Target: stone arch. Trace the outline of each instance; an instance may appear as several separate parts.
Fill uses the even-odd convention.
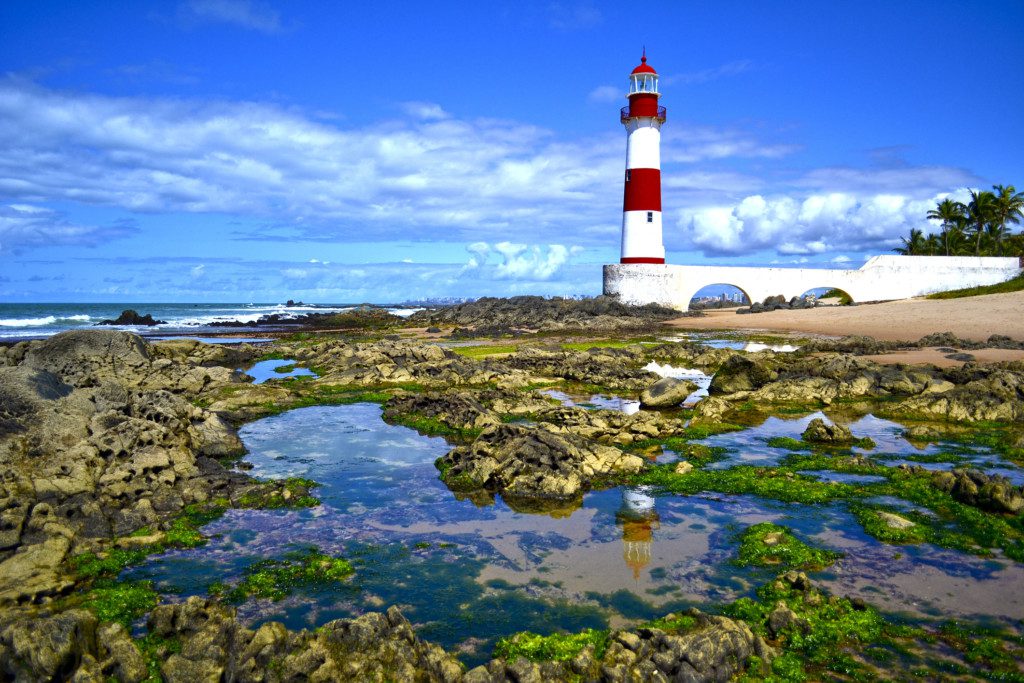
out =
[[[856,300],[850,292],[848,287],[844,286],[826,285],[811,287],[798,296],[805,297],[809,294],[813,294],[820,299],[826,294],[833,298],[839,298],[842,305],[855,302]],[[832,293],[839,293],[837,297]]]
[[[749,292],[749,288],[729,282],[712,282],[700,286],[696,289],[687,297],[683,301],[686,305],[687,310],[690,310],[695,298],[703,291],[714,287],[723,288],[727,287],[732,289],[741,294],[743,299],[740,303],[747,305],[753,302]]]

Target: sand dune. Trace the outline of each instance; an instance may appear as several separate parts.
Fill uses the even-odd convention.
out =
[[[737,315],[734,310],[711,311],[703,318],[678,318],[668,323],[685,330],[734,329],[809,333],[833,336],[864,335],[886,340],[915,340],[930,333],[950,331],[962,338],[982,341],[994,334],[1009,336],[1018,340],[1024,339],[1024,291],[946,300],[911,299],[868,305],[841,307],[824,307],[800,310],[783,310],[751,315]]]

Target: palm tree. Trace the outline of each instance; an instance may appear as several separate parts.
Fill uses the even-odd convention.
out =
[[[1014,186],[993,185],[994,199],[993,215],[991,221],[993,227],[992,234],[998,250],[999,255],[1003,255],[1003,240],[1009,233],[1008,223],[1019,224],[1024,216],[1024,193],[1016,192]]]
[[[994,219],[996,208],[996,196],[991,192],[970,190],[971,199],[966,206],[966,211],[969,225],[975,237],[975,255],[980,257],[982,239],[986,232],[986,225]]]
[[[962,237],[962,232],[966,217],[965,215],[966,209],[965,205],[960,202],[947,198],[937,204],[936,209],[930,210],[926,217],[933,220],[940,220],[942,226],[941,239],[945,255],[949,256],[953,252],[955,244],[961,240],[957,239]]]
[[[922,230],[913,227],[910,231],[910,238],[902,237],[900,238],[903,243],[902,247],[893,248],[893,251],[902,255],[924,255],[928,253],[928,241],[924,236]]]

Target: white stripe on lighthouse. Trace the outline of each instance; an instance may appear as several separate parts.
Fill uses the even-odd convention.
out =
[[[621,258],[651,258],[664,259],[665,251],[662,241],[662,211],[625,211],[623,217]],[[651,221],[647,222],[649,213]]]
[[[634,119],[627,127],[628,134],[627,141],[627,154],[626,169],[643,168],[660,169],[660,125],[653,119]],[[637,124],[643,121],[647,122],[647,125]]]

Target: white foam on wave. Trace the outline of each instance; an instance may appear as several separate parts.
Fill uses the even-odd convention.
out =
[[[273,305],[273,306],[245,307],[245,313],[241,313],[239,309],[219,309],[230,313],[222,315],[206,315],[177,318],[170,318],[160,327],[205,326],[215,323],[226,322],[254,323],[262,317],[275,314],[279,315],[284,319],[292,319],[308,313],[337,313],[351,311],[352,307],[331,308],[310,306],[298,306]]]
[[[5,327],[28,327],[52,325],[58,320],[55,316],[47,316],[38,318],[22,318],[0,319],[0,326]]]
[[[417,312],[424,310],[424,308],[391,308],[387,309],[388,313],[396,316],[405,318],[410,316]]]

